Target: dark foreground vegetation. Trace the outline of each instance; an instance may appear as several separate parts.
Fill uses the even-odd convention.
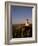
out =
[[[12,32],[13,38],[21,38],[32,37],[32,24],[29,24],[29,26],[25,26],[25,24],[15,24],[13,25],[12,26]]]

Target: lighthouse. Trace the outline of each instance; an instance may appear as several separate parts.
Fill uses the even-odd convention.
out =
[[[29,19],[26,19],[26,24],[24,25],[29,26]]]

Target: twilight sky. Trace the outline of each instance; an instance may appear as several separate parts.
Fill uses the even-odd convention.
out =
[[[11,6],[11,12],[12,20],[12,24],[20,24],[21,22],[21,24],[26,22],[26,19],[32,20],[32,8],[31,7],[27,7],[17,6]]]

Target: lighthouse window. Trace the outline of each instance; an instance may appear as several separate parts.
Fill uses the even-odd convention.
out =
[[[24,37],[28,38],[26,37],[32,37],[32,7],[28,7],[18,6],[11,6],[11,13],[12,19],[11,17],[12,21],[12,34],[13,36],[11,37],[16,38],[26,38]]]

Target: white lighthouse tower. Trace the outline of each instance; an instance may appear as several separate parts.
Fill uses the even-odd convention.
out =
[[[26,19],[26,24],[24,25],[29,26],[29,21],[30,20]]]

